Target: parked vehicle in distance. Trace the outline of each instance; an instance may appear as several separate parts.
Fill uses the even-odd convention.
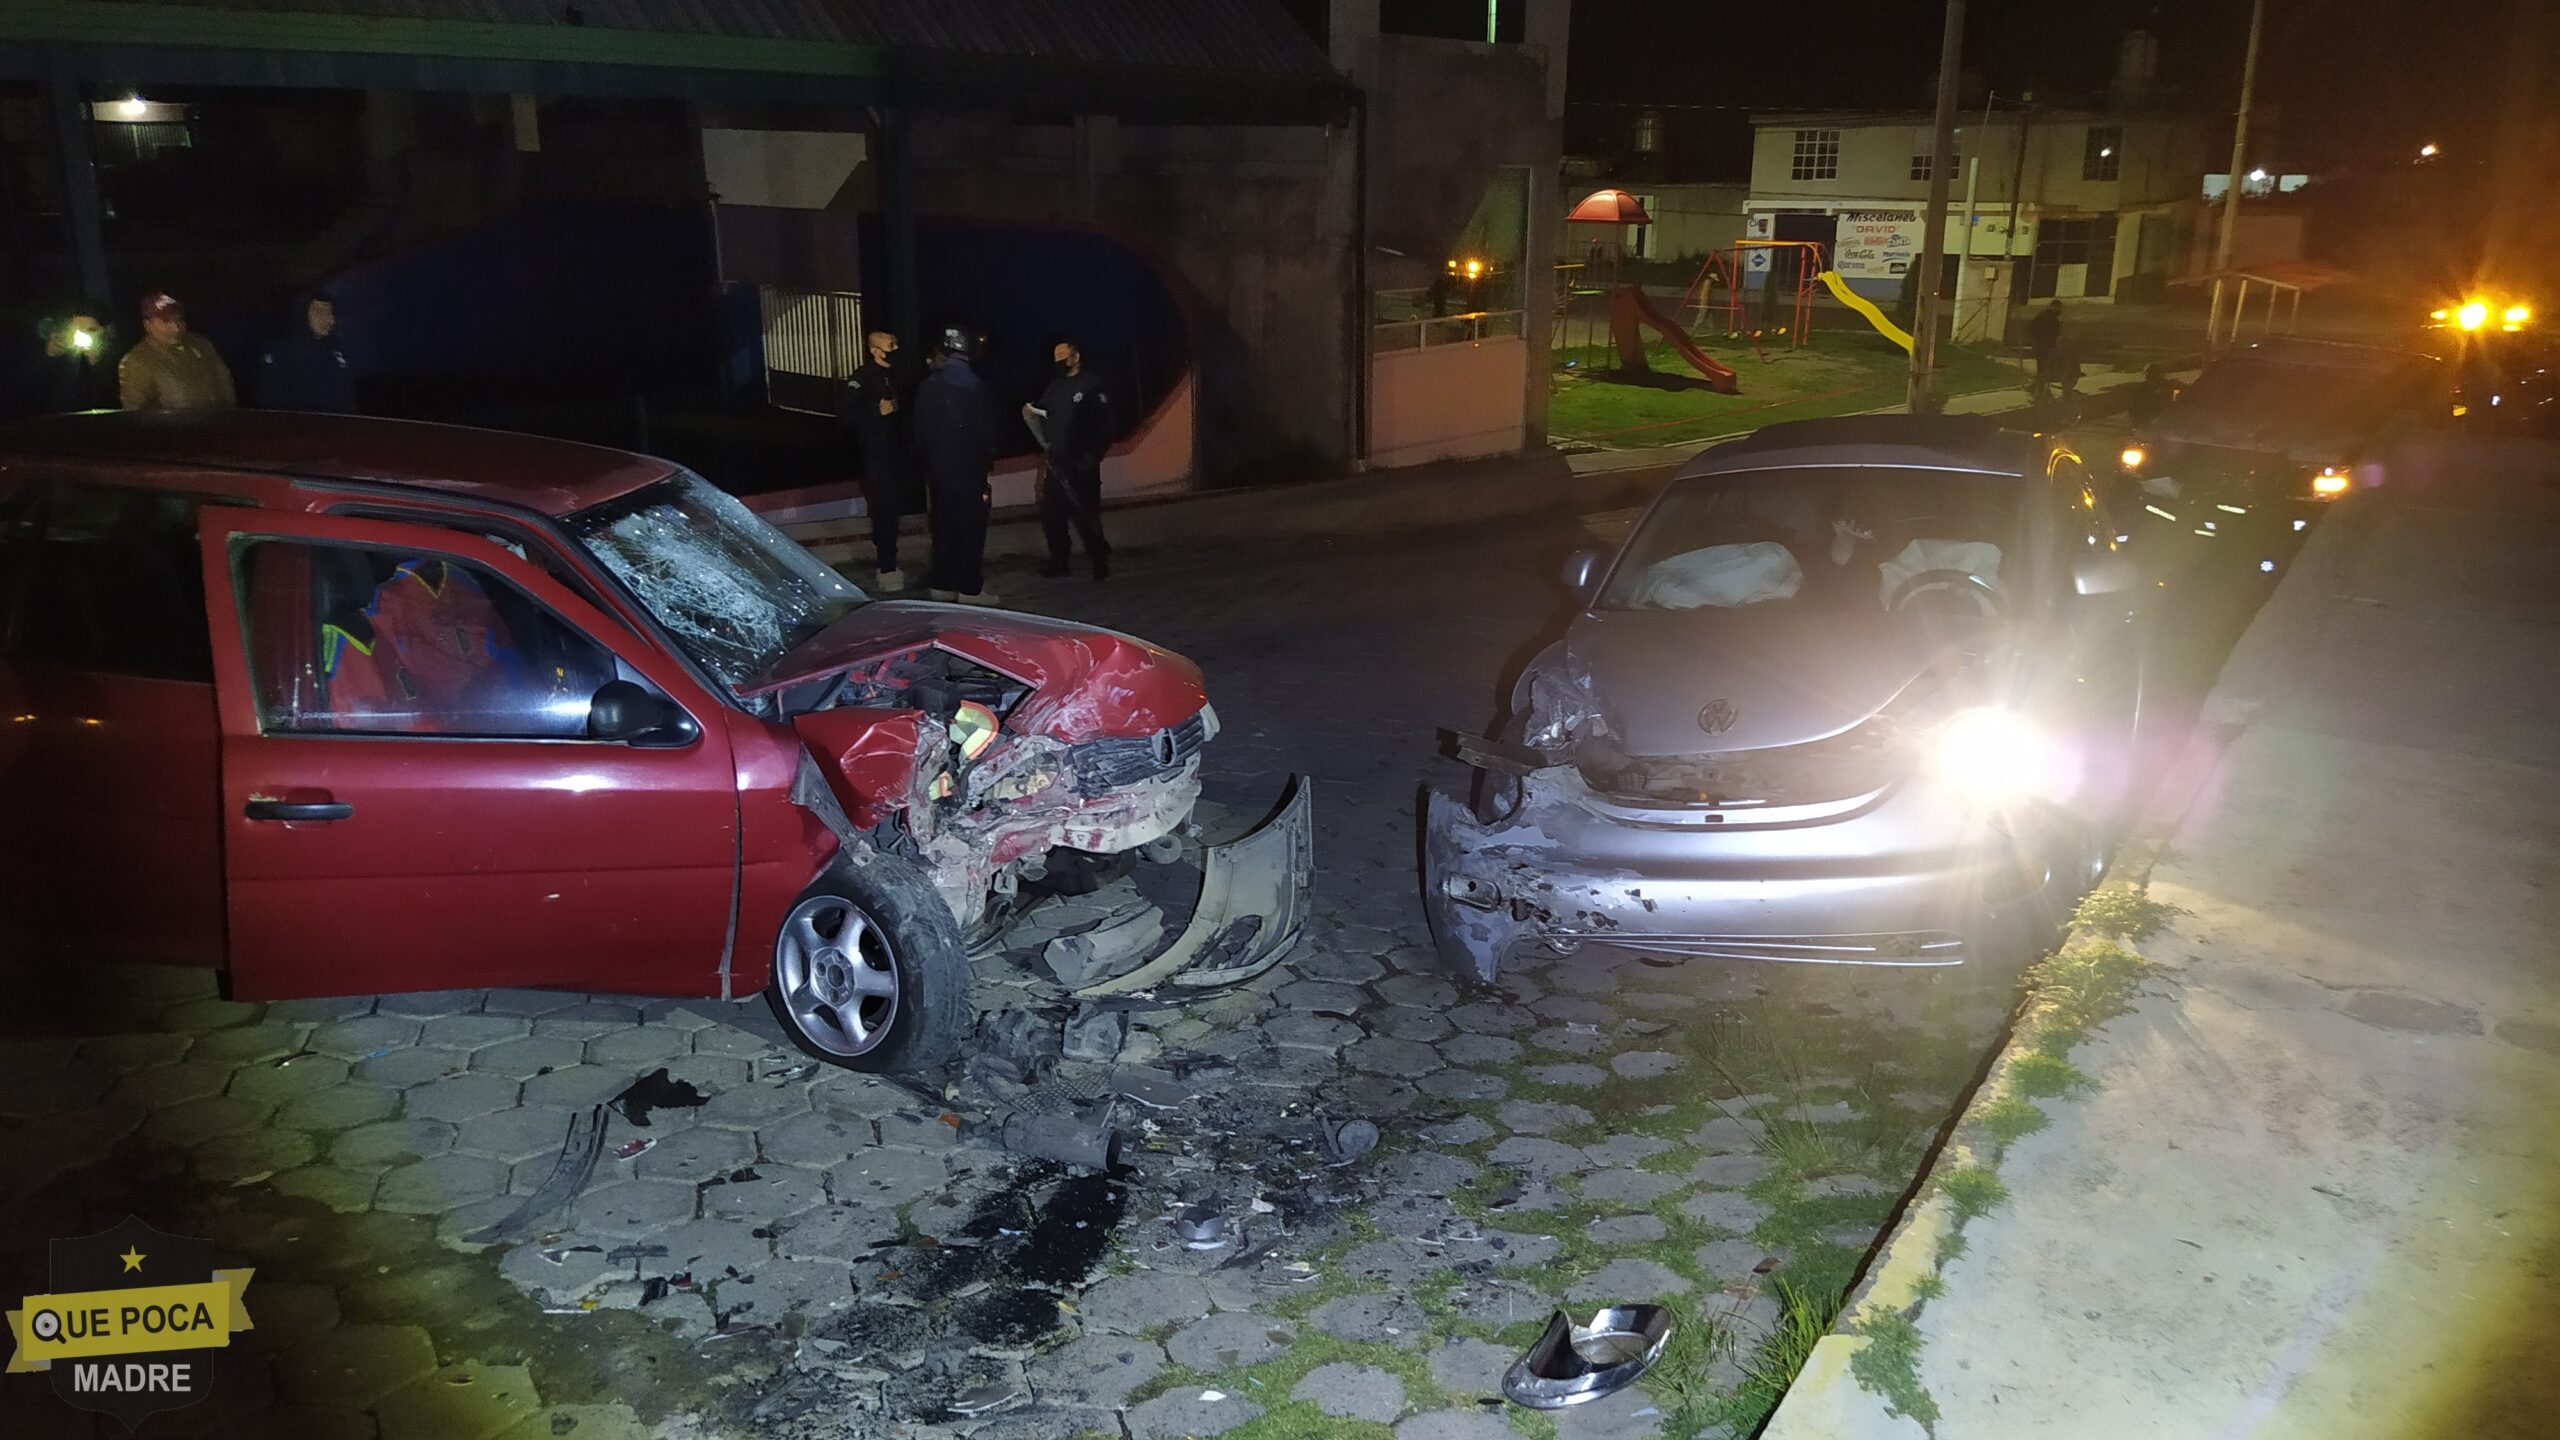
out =
[[[221,967],[226,993],[241,1000],[508,985],[727,998],[766,989],[793,1037],[826,1060],[869,1070],[929,1070],[952,1058],[971,1028],[965,937],[999,927],[1025,881],[1140,851],[1178,850],[1216,723],[1198,670],[1176,654],[1108,630],[967,607],[871,599],[716,487],[666,461],[563,442],[408,422],[231,411],[67,416],[0,428],[0,920],[20,927],[11,954],[171,961]],[[1274,961],[1295,937],[1295,913],[1273,916],[1217,962],[1229,973]],[[1277,822],[1304,832],[1303,802]]]
[[[1458,972],[1487,981],[1523,946],[1565,953],[1594,942],[1664,957],[1934,967],[2023,952],[2101,872],[2129,798],[2144,665],[2142,596],[2098,480],[2064,443],[1967,418],[1860,417],[1779,424],[1698,456],[1669,483],[1614,554],[1577,553],[1564,577],[1581,602],[1563,637],[1528,664],[1495,736],[1460,741],[1459,755],[1479,771],[1471,798],[1435,792],[1427,803],[1425,905],[1441,955]]]
[[[2232,562],[2273,576],[2324,506],[2349,493],[2383,483],[2403,441],[2446,418],[2454,401],[2451,369],[2432,356],[2391,348],[2286,337],[2241,347],[2212,361],[2157,418],[2139,426],[2118,457],[2125,476],[2139,491],[2129,506],[2138,525],[2163,525],[2208,541],[2228,541]]]

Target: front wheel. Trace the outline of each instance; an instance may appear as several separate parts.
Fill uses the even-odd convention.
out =
[[[920,871],[895,857],[875,854],[861,860],[841,859],[809,886],[786,914],[776,939],[768,1001],[793,1041],[815,1057],[861,1072],[917,1074],[940,1070],[955,1058],[974,1021],[969,1002],[968,963],[958,926],[947,904]]]

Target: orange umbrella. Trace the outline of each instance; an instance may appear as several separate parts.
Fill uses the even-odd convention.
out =
[[[1565,218],[1570,222],[1648,225],[1652,223],[1650,217],[1636,197],[1621,190],[1610,188],[1596,191],[1579,202]]]

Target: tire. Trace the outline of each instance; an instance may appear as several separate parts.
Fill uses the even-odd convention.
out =
[[[875,854],[863,861],[839,859],[795,901],[778,929],[768,1000],[786,1033],[811,1056],[858,1072],[932,1075],[954,1062],[975,1021],[969,995],[969,965],[959,928],[946,902],[918,869],[897,857]]]

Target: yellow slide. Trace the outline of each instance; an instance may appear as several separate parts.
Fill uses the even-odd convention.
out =
[[[1913,337],[1887,319],[1873,303],[1853,291],[1836,271],[1819,271],[1819,277],[1836,299],[1865,319],[1876,331],[1908,352],[1913,348]]]

